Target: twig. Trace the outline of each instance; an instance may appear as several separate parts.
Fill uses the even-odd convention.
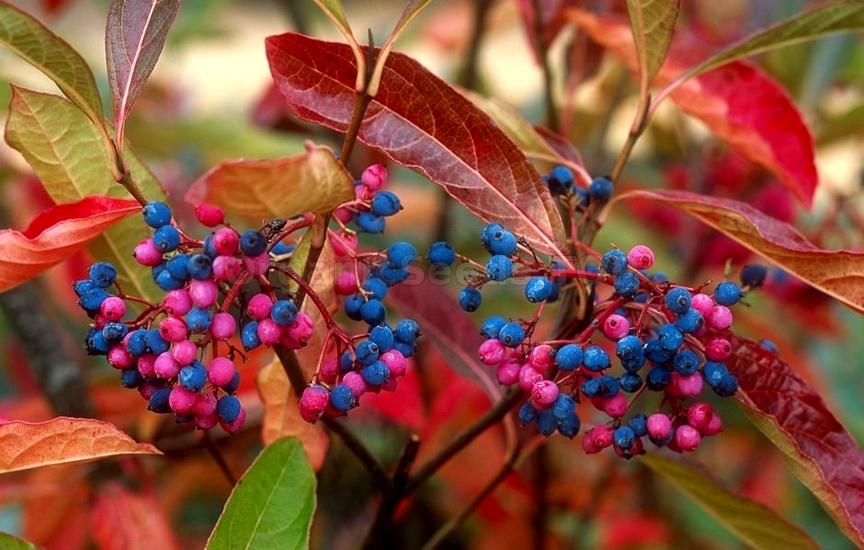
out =
[[[552,72],[548,59],[548,52],[544,37],[543,28],[542,8],[540,4],[540,0],[531,0],[531,6],[534,13],[534,30],[535,40],[538,48],[543,77],[544,92],[546,107],[546,127],[557,131],[559,128],[557,111],[555,107],[554,96],[552,87],[553,83]]]
[[[217,446],[210,436],[208,432],[204,431],[201,437],[205,447],[209,453],[213,458],[231,486],[235,486],[237,484],[237,480],[231,471],[229,466],[225,460],[222,454]]]

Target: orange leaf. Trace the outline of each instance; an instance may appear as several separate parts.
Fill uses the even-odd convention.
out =
[[[0,473],[10,472],[47,465],[88,461],[106,457],[127,454],[161,454],[153,445],[137,443],[110,423],[89,419],[59,417],[46,422],[36,423],[12,421],[0,425]]]
[[[96,497],[90,516],[95,541],[100,550],[149,550],[155,548],[162,550],[175,550],[179,548],[167,519],[155,495],[149,493],[141,494],[134,494],[118,483],[112,483],[104,486]]]

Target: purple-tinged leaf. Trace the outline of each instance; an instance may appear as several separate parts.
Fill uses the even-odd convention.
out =
[[[773,353],[759,343],[737,336],[731,336],[734,354],[726,363],[730,371],[739,379],[739,390],[736,397],[757,427],[787,456],[791,470],[813,493],[846,536],[860,548],[864,548],[864,467],[864,454],[858,444],[828,408],[822,398],[809,384]]]
[[[169,29],[175,18],[180,5],[180,0],[110,0],[106,28],[106,57],[109,86],[113,101],[116,134],[118,143],[123,143],[125,120],[128,116],[146,81],[156,64],[165,43]]]

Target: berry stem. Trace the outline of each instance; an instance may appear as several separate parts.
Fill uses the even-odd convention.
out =
[[[215,443],[210,436],[208,431],[201,431],[201,440],[210,455],[211,455],[221,471],[225,476],[230,486],[233,487],[237,484],[237,480],[231,471],[223,455]]]

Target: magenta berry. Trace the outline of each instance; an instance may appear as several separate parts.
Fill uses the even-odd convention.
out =
[[[242,260],[245,268],[249,273],[251,275],[256,277],[265,274],[268,268],[270,259],[268,252],[264,252],[255,256],[244,256]]]
[[[172,411],[178,414],[185,415],[190,413],[197,399],[197,394],[189,391],[183,386],[178,384],[171,391],[169,398],[169,405]]]
[[[489,365],[496,365],[502,362],[507,355],[508,349],[497,339],[488,339],[481,344],[479,350],[479,357],[482,364]]]
[[[161,262],[163,258],[163,254],[152,239],[146,239],[134,247],[133,256],[138,264],[145,266],[150,267],[158,266]]]
[[[628,406],[628,402],[624,393],[620,392],[611,397],[601,399],[600,405],[600,409],[612,418],[619,418],[623,417],[627,410]]]
[[[402,353],[395,349],[390,349],[379,355],[378,360],[382,362],[390,370],[390,374],[393,378],[402,376],[405,374],[407,367],[407,360]]]
[[[100,306],[100,314],[108,321],[118,321],[122,319],[126,312],[126,305],[123,299],[116,296],[110,296],[104,300]]]
[[[691,300],[691,308],[696,309],[706,319],[710,316],[711,312],[714,307],[714,301],[712,297],[704,293],[696,293]]]
[[[349,295],[357,292],[358,287],[358,283],[356,275],[353,271],[340,271],[335,278],[335,285],[334,287],[337,294],[343,295]]]
[[[690,425],[701,432],[708,426],[716,415],[711,405],[704,402],[698,402],[691,404],[687,411],[687,420]]]
[[[672,423],[668,416],[662,413],[654,413],[648,417],[647,424],[648,433],[655,441],[662,441],[666,439],[672,431],[673,429]]]
[[[560,393],[557,384],[550,380],[540,380],[534,384],[531,390],[531,400],[536,409],[541,410],[548,408],[554,403]]]
[[[710,436],[718,434],[722,429],[722,420],[718,414],[714,413],[707,425],[703,428],[699,430],[702,435],[706,436]]]
[[[209,308],[215,304],[218,296],[218,287],[214,281],[208,279],[206,280],[195,280],[191,281],[188,287],[188,293],[194,306],[198,308],[205,309]]]
[[[726,338],[713,338],[706,343],[705,348],[705,357],[710,361],[723,361],[731,357],[732,351],[731,343]]]
[[[159,333],[167,342],[178,342],[182,340],[185,340],[188,334],[188,329],[186,324],[180,317],[166,317],[159,325]]]
[[[540,372],[545,373],[554,366],[555,356],[555,350],[549,344],[539,344],[531,349],[528,358],[531,365]]]
[[[701,434],[693,427],[687,424],[680,426],[675,430],[675,442],[680,449],[687,452],[694,451],[699,446],[701,439]]]
[[[388,177],[388,172],[386,166],[379,164],[375,164],[366,168],[361,175],[361,183],[371,191],[375,192],[384,187]]]
[[[201,224],[207,227],[215,227],[223,223],[225,214],[224,209],[215,205],[204,203],[200,203],[195,206],[194,212],[196,217]]]
[[[179,374],[181,366],[180,365],[171,352],[164,352],[158,355],[154,363],[154,372],[157,377],[165,379],[170,379],[174,378]]]
[[[639,270],[645,270],[652,267],[655,259],[653,251],[648,247],[644,245],[636,245],[627,253],[627,264]]]
[[[195,403],[192,408],[191,413],[199,417],[210,416],[216,411],[217,401],[215,395],[209,392],[205,392],[203,393],[197,394]]]
[[[158,356],[151,354],[146,354],[139,357],[137,363],[138,370],[142,377],[147,378],[151,378],[155,377],[155,362]]]
[[[671,382],[666,389],[676,397],[685,399],[699,395],[703,388],[704,379],[699,372],[687,376],[683,376],[676,372],[673,372]]]
[[[616,341],[627,335],[630,329],[630,322],[624,317],[617,314],[611,314],[604,323],[603,328],[604,335],[611,340]]]
[[[121,343],[114,346],[109,350],[107,358],[108,361],[111,366],[117,369],[123,369],[131,367],[134,363],[134,359],[129,353],[125,346]]]
[[[508,358],[498,365],[496,369],[496,378],[501,385],[511,385],[520,381],[521,363],[513,358]]]
[[[712,310],[706,319],[709,326],[714,329],[720,331],[724,331],[731,328],[733,317],[730,309],[723,305],[717,305],[712,308]]]
[[[288,328],[288,335],[290,338],[303,344],[311,337],[314,331],[314,323],[310,316],[301,310],[297,315],[296,320],[294,324]]]
[[[237,279],[244,269],[243,260],[232,256],[219,256],[213,260],[213,276],[218,281],[225,281],[232,282]]]
[[[345,374],[342,379],[342,384],[350,389],[356,399],[363,395],[366,391],[367,386],[359,372],[352,371]]]
[[[210,332],[214,338],[224,340],[232,337],[236,330],[236,321],[231,313],[221,312],[213,316],[210,328]]]
[[[198,352],[198,348],[192,340],[181,340],[172,346],[171,347],[171,354],[178,363],[183,366],[190,365],[195,360],[195,356]]]
[[[240,240],[240,235],[233,229],[226,226],[215,231],[213,235],[213,246],[218,255],[233,255],[238,252]]]
[[[179,317],[187,314],[193,305],[192,297],[186,289],[176,289],[168,292],[162,302],[163,307],[171,314]]]
[[[269,345],[275,345],[279,340],[283,331],[283,327],[277,324],[276,322],[269,318],[265,318],[258,322],[257,331],[258,336],[262,344]]]
[[[208,379],[214,386],[221,387],[230,383],[235,375],[236,370],[231,360],[225,357],[216,357],[211,361],[207,367],[207,375]]]
[[[519,383],[523,391],[530,392],[536,383],[544,379],[543,374],[538,371],[529,363],[525,363],[520,367],[519,374]]]

